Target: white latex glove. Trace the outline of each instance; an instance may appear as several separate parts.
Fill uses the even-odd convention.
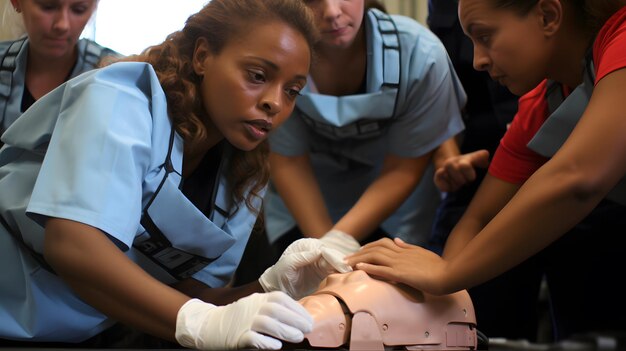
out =
[[[258,280],[265,291],[271,291],[280,290],[297,300],[312,293],[319,285],[322,280],[329,274],[338,272],[343,273],[352,271],[352,268],[343,261],[344,255],[338,251],[325,246],[320,239],[306,238],[294,241],[283,253],[275,265],[269,267]]]
[[[319,239],[324,243],[325,247],[326,246],[337,250],[343,254],[348,255],[358,251],[361,247],[360,243],[352,236],[342,231],[336,229],[332,229],[327,233]]]
[[[177,317],[175,336],[180,345],[189,348],[203,350],[216,350],[250,348],[269,349],[276,350],[282,348],[282,343],[279,339],[294,343],[302,342],[305,334],[312,330],[313,320],[309,313],[297,302],[282,292],[256,293],[225,306],[216,306],[197,299],[191,299],[180,308]]]

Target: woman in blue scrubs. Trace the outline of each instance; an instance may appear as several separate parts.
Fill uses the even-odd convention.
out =
[[[408,17],[386,14],[368,1],[312,0],[304,2],[314,13],[322,38],[316,48],[317,58],[311,70],[310,81],[298,102],[293,116],[270,138],[271,152],[272,185],[266,198],[265,217],[268,237],[278,253],[299,237],[322,237],[325,242],[348,253],[358,249],[359,244],[386,236],[399,237],[414,244],[426,245],[441,194],[434,185],[431,158],[435,150],[463,130],[461,110],[465,102],[465,94],[444,48],[439,39],[426,28]]]
[[[0,117],[0,134],[6,130],[32,103],[67,80],[94,68],[104,59],[120,55],[110,49],[103,47],[88,39],[78,39],[97,7],[98,0],[74,0],[47,2],[28,0],[11,0],[5,10],[3,22],[24,30],[26,35],[14,40],[0,42]],[[14,28],[2,28],[7,31]],[[12,24],[11,18],[15,19]]]
[[[107,329],[117,321],[163,339],[196,349],[258,348],[279,349],[283,341],[300,342],[313,323],[307,312],[294,300],[317,286],[327,273],[347,267],[317,241],[301,241],[290,247],[280,260],[255,282],[237,289],[224,289],[232,278],[258,214],[268,178],[266,138],[271,131],[285,121],[293,109],[297,95],[305,87],[316,33],[311,17],[302,3],[290,0],[214,0],[186,21],[185,27],[139,55],[84,74],[70,80],[37,101],[1,136],[5,145],[0,152],[0,267],[0,339],[39,342],[82,342]]]

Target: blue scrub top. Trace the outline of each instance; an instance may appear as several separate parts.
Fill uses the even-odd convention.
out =
[[[18,232],[35,251],[42,252],[45,219],[49,217],[65,218],[99,228],[132,259],[165,284],[176,280],[131,245],[148,235],[140,223],[142,212],[149,203],[150,216],[174,247],[213,260],[210,264],[194,274],[194,278],[212,287],[223,287],[229,282],[241,258],[257,216],[244,205],[231,203],[225,177],[221,174],[214,204],[221,209],[208,218],[180,192],[183,154],[183,139],[172,131],[165,95],[151,66],[145,63],[124,62],[88,72],[67,82],[33,104],[1,137],[5,145],[0,151],[0,213],[14,231]],[[41,268],[28,251],[22,249],[6,228],[0,226],[0,266],[4,268],[0,280],[0,338],[23,340],[78,342],[97,334],[112,323],[102,314],[80,300],[59,277]],[[166,168],[164,164],[172,134],[171,155],[173,170],[165,179]]]
[[[8,41],[0,42],[0,134],[8,128],[24,111],[21,110],[22,100],[25,88],[25,82],[26,68],[28,60],[28,54],[29,42],[28,38],[23,38],[15,41]],[[90,40],[83,38],[78,41],[76,46],[78,51],[77,60],[70,74],[69,78],[73,78],[87,71],[94,69],[100,60],[107,56],[118,57],[120,54],[108,48],[102,46]]]
[[[312,78],[297,101],[297,107],[292,116],[270,136],[271,151],[287,156],[309,155],[327,207],[334,223],[349,211],[367,188],[379,176],[385,156],[391,154],[402,157],[420,157],[433,150],[445,141],[463,130],[461,110],[466,101],[466,95],[440,40],[426,28],[410,18],[396,15],[390,16],[398,34],[397,39],[389,37],[390,21],[381,21],[374,10],[369,10],[365,20],[368,56],[366,90],[364,94],[337,97],[315,93],[310,86],[315,84]],[[424,174],[418,187],[401,206],[381,225],[384,230],[413,244],[424,245],[429,236],[441,195],[432,181],[433,172],[432,165]],[[270,188],[266,196],[265,221],[269,239],[273,242],[297,224],[274,188]],[[326,134],[325,129],[336,127],[347,129],[364,119],[371,121],[388,120],[383,132],[370,137],[333,137]],[[397,76],[399,83],[398,90],[390,89],[384,75]],[[399,47],[399,60],[383,49],[384,44]],[[322,121],[327,124],[314,125],[306,119]],[[367,125],[358,127],[367,129]]]

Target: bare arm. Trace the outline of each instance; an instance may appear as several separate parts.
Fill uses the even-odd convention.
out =
[[[357,267],[371,274],[389,280],[403,283],[433,293],[438,293],[435,286],[438,275],[446,274],[442,271],[445,267],[445,261],[432,252],[417,246],[387,239],[366,245],[360,251],[348,258],[348,263],[352,265],[362,261]],[[446,243],[443,257],[449,260],[460,253],[511,198],[519,187],[514,184],[508,183],[487,175],[462,218],[453,230]]]
[[[255,281],[239,287],[213,288],[208,287],[206,284],[192,278],[187,278],[171,286],[191,297],[200,299],[218,306],[228,304],[254,293],[263,293],[264,291],[259,282],[255,280]]]
[[[287,157],[274,153],[270,153],[270,162],[272,181],[278,192],[284,201],[287,207],[295,219],[304,235],[308,237],[320,237],[332,228],[333,224],[324,202],[319,186],[316,179],[308,156]]]
[[[626,100],[622,89],[626,84],[626,70],[622,69],[609,74],[597,84],[590,102],[583,116],[566,142],[550,160],[529,178],[497,215],[473,238],[450,243],[444,260],[428,250],[398,242],[384,241],[377,244],[378,249],[370,251],[370,256],[365,260],[356,256],[367,254],[368,246],[348,261],[351,265],[361,261],[370,262],[362,265],[366,270],[398,257],[398,251],[413,250],[411,257],[418,257],[420,265],[412,265],[422,274],[410,284],[418,289],[436,294],[445,294],[475,286],[508,270],[541,250],[560,237],[589,214],[626,172],[626,111]]]
[[[99,230],[91,226],[68,220],[51,218],[47,222],[45,232],[44,255],[46,260],[55,270],[76,292],[85,301],[103,313],[126,324],[134,326],[150,334],[173,341],[178,310],[190,298],[153,278],[128,258]]]
[[[626,101],[623,90],[626,85],[626,70],[622,69],[609,74],[597,84],[590,102],[583,116],[568,139],[558,152],[525,183],[511,201],[467,247],[449,263],[450,272],[443,283],[447,290],[456,290],[475,285],[506,271],[542,249],[561,236],[588,215],[626,172],[626,111]],[[504,233],[506,240],[498,239]]]
[[[391,155],[386,156],[381,173],[375,181],[370,185],[352,208],[335,224],[336,228],[352,235],[359,241],[368,235],[396,210],[407,198],[415,188],[419,182],[430,161],[432,155],[428,154],[418,158],[402,158]]]
[[[451,258],[458,254],[497,214],[507,203],[512,198],[519,188],[518,185],[506,182],[487,174],[462,217],[452,230],[444,248],[443,257],[447,259]]]
[[[432,161],[435,169],[441,168],[446,160],[452,157],[458,156],[460,155],[460,151],[458,143],[456,136],[453,136],[440,145],[433,153]]]

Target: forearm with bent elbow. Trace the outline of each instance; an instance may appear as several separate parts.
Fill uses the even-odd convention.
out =
[[[540,169],[525,183],[511,200],[462,250],[448,260],[449,273],[445,290],[450,291],[468,288],[484,282],[510,269],[543,249],[564,234],[586,216],[603,197],[607,190],[598,181],[586,176],[584,171],[574,169],[569,165],[554,164]]]
[[[293,216],[303,234],[308,237],[320,237],[333,227],[333,223],[327,209],[322,195],[311,165],[308,155],[290,157],[272,153],[270,153],[271,178],[274,185],[290,212]]]
[[[626,104],[622,88],[626,82],[626,70],[622,69],[608,74],[597,82],[590,100],[581,118],[567,139],[553,157],[530,177],[511,200],[476,237],[446,264],[446,289],[467,288],[486,281],[518,264],[541,250],[561,236],[588,215],[626,173],[626,142],[624,136],[626,121],[624,114]]]
[[[84,224],[67,220],[53,218],[47,221],[44,248],[44,257],[62,279],[85,301],[109,317],[138,328],[150,334],[169,340],[175,340],[174,335],[178,310],[190,298],[154,279],[122,253],[100,230]]]
[[[409,197],[419,183],[430,160],[430,154],[419,158],[401,158],[394,156],[387,156],[382,170],[379,176],[365,191],[354,206],[336,223],[335,228],[351,234],[358,240],[364,239],[395,211],[399,208],[402,203]]]
[[[442,167],[446,160],[452,157],[460,156],[460,150],[458,145],[457,136],[455,136],[450,138],[443,143],[433,152],[432,161],[433,165],[435,169]]]

